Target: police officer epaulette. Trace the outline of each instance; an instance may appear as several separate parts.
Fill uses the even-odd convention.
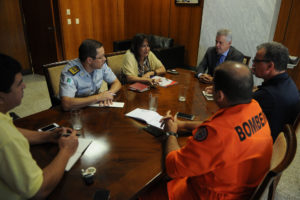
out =
[[[76,65],[72,67],[68,70],[73,76],[77,74],[80,70],[80,68]]]
[[[208,134],[207,128],[204,126],[200,126],[202,127],[199,127],[194,136],[194,139],[200,142],[205,140],[207,138]]]

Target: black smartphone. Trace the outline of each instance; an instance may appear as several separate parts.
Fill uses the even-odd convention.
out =
[[[143,128],[143,129],[152,135],[156,137],[158,137],[163,135],[166,133],[161,129],[151,125],[147,125],[147,126]]]
[[[105,189],[98,189],[94,195],[94,198],[92,199],[97,200],[109,200],[110,196],[110,191]]]
[[[178,118],[181,118],[190,120],[194,120],[194,117],[196,116],[189,114],[178,112],[176,114]]]

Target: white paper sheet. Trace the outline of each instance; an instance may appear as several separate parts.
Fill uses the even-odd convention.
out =
[[[77,161],[81,156],[84,150],[91,144],[92,140],[90,139],[82,138],[78,138],[78,146],[76,152],[72,155],[68,161],[67,165],[66,166],[65,171],[69,171],[72,167]]]
[[[123,108],[124,106],[124,102],[112,102],[112,105],[106,106],[99,106],[99,103],[89,105],[89,106],[94,107],[110,107]]]

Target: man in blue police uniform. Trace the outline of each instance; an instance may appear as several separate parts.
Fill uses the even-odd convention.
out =
[[[261,86],[259,86],[257,91],[253,94],[253,98],[258,101],[269,122],[273,139],[273,143],[274,142],[286,123],[292,124],[294,121],[299,111],[299,103],[300,99],[297,87],[293,81],[289,76],[286,71],[289,58],[289,53],[287,48],[281,44],[276,42],[271,42],[267,43],[264,43],[258,46],[256,55],[253,61],[253,66],[252,70],[255,75],[260,78],[265,79]]]
[[[106,63],[105,53],[103,45],[99,42],[95,40],[88,39],[83,41],[79,48],[79,58],[74,60],[70,61],[62,71],[60,81],[60,97],[62,102],[62,106],[64,110],[69,110],[76,109],[90,105],[98,102],[102,105],[106,106],[112,103],[113,97],[117,91],[121,88],[121,84],[115,75]],[[109,90],[104,92],[98,93],[103,81],[107,82],[110,86]]]
[[[233,61],[242,62],[244,58],[244,55],[239,51],[231,45],[232,41],[232,35],[230,30],[226,29],[222,29],[217,31],[216,38],[216,42],[215,46],[208,48],[205,55],[203,59],[197,68],[195,76],[202,82],[205,83],[212,83],[214,71],[216,67],[217,66],[226,61]],[[207,70],[207,73],[204,72]]]

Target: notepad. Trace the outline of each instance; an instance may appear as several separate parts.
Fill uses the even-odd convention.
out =
[[[80,138],[78,138],[78,146],[76,152],[70,157],[66,166],[65,171],[69,171],[72,167],[77,161],[81,156],[82,154],[88,147],[92,142],[92,139]]]
[[[123,108],[124,106],[124,102],[112,102],[112,104],[107,106],[100,106],[99,103],[88,105],[91,107],[108,107]]]
[[[128,86],[130,87],[127,89],[134,91],[142,92],[146,91],[150,89],[149,86],[138,82],[135,83]]]
[[[203,89],[202,93],[207,100],[210,101],[214,100],[213,97],[213,95],[211,94],[207,94]]]
[[[162,118],[163,116],[154,111],[144,109],[136,108],[136,109],[124,115],[126,116],[138,119],[144,121],[148,124],[156,127],[162,129],[161,124],[163,123],[159,122]]]

